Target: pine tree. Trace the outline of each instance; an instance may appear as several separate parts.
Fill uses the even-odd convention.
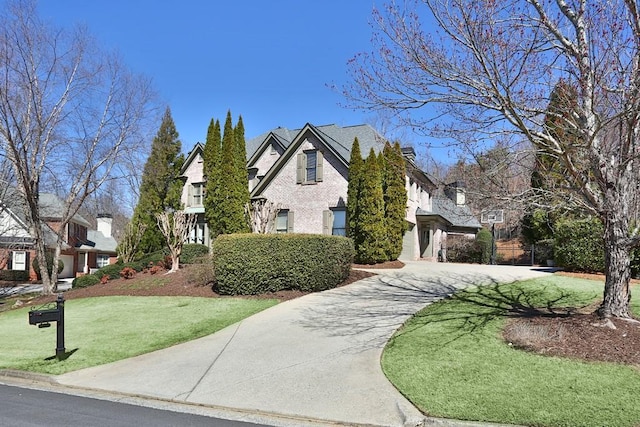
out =
[[[165,245],[165,240],[157,225],[156,215],[169,209],[178,210],[181,206],[182,183],[178,176],[185,159],[181,153],[181,143],[169,108],[167,107],[159,129],[153,140],[150,154],[144,167],[140,192],[140,197],[134,213],[132,221],[136,224],[143,224],[147,227],[139,245],[139,253],[149,253],[162,249]]]
[[[360,227],[360,217],[359,200],[361,196],[363,171],[364,167],[364,162],[361,153],[358,138],[355,138],[351,150],[348,177],[347,208],[347,236],[352,239],[356,248],[360,246],[362,241]]]
[[[384,147],[383,152],[384,167],[383,174],[384,212],[386,233],[387,235],[387,255],[389,260],[396,260],[400,255],[402,251],[403,241],[404,234],[406,230],[406,223],[407,195],[405,187],[405,163],[399,143],[397,142],[392,146],[387,142]]]
[[[385,241],[386,237],[384,211],[384,198],[382,186],[382,177],[378,159],[375,153],[372,149],[364,164],[364,171],[362,179],[361,196],[358,201],[358,206],[360,222],[359,226],[362,240],[361,244],[356,249],[356,259],[362,263],[370,264],[387,261],[386,245]]]
[[[246,168],[246,151],[244,137],[244,130],[241,120],[235,130],[233,126],[231,112],[229,111],[226,118],[221,144],[220,163],[215,171],[211,172],[212,187],[210,203],[213,207],[208,214],[210,229],[213,237],[222,234],[248,232],[249,228],[244,208],[249,199],[248,190],[248,178]],[[242,155],[243,160],[239,161]]]

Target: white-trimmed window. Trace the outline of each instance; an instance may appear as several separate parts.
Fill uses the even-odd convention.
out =
[[[27,255],[26,251],[13,251],[12,256],[12,262],[11,269],[14,270],[23,271],[27,270]]]
[[[97,268],[101,268],[109,265],[110,263],[110,256],[107,254],[97,254],[96,263]]]

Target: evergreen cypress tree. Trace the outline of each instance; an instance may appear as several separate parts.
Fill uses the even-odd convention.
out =
[[[250,195],[248,185],[248,181],[247,160],[245,134],[242,116],[239,116],[238,121],[234,129],[235,149],[235,175],[234,173],[236,192],[236,199],[234,205],[234,215],[238,217],[234,220],[234,227],[232,232],[239,233],[243,233],[250,232],[249,222],[245,212],[245,207],[250,201]]]
[[[210,234],[217,235],[213,233],[214,216],[216,207],[215,204],[219,196],[218,192],[221,180],[221,133],[219,120],[212,119],[207,132],[207,137],[203,151],[203,171],[206,178],[204,203],[205,211],[205,217],[209,226]]]
[[[362,241],[360,227],[360,217],[359,200],[361,196],[362,182],[364,163],[361,153],[358,138],[356,137],[352,145],[350,159],[348,177],[347,210],[347,236],[352,239],[356,248],[359,247]]]
[[[383,152],[384,165],[383,174],[384,210],[386,232],[387,234],[387,255],[389,260],[396,260],[402,251],[403,241],[404,234],[406,230],[406,223],[407,195],[405,187],[405,163],[399,143],[397,141],[393,147],[387,142],[384,147]]]
[[[358,202],[359,217],[360,219],[359,224],[362,241],[360,245],[356,249],[356,259],[362,263],[370,264],[387,261],[385,224],[384,211],[384,198],[382,186],[382,176],[377,156],[372,149],[364,164],[364,171],[362,179],[361,197]]]
[[[249,231],[248,223],[245,217],[244,207],[248,200],[248,178],[246,168],[246,157],[244,143],[244,129],[240,122],[236,132],[233,127],[231,114],[230,110],[227,115],[222,136],[220,159],[220,163],[217,171],[212,171],[213,185],[211,201],[213,207],[208,214],[212,236],[214,237],[220,234],[227,234],[245,232]],[[239,160],[240,156],[244,157],[243,162]]]
[[[150,154],[144,167],[140,192],[140,197],[132,218],[133,224],[146,224],[146,229],[139,246],[139,253],[149,253],[162,249],[165,245],[165,240],[158,227],[155,215],[169,209],[181,209],[181,202],[182,182],[178,177],[185,158],[181,153],[181,143],[169,108],[167,107],[159,129],[153,140]]]

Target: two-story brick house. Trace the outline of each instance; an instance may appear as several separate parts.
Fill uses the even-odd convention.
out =
[[[340,127],[335,125],[317,126],[306,124],[303,128],[296,130],[277,128],[247,142],[249,187],[252,199],[264,199],[277,203],[280,207],[274,230],[280,232],[330,234],[345,235],[348,177],[348,164],[353,141],[357,136],[363,155],[367,155],[372,148],[377,154],[384,148],[384,139],[369,125]],[[481,226],[471,214],[462,197],[455,202],[445,198],[432,197],[437,187],[415,163],[415,151],[406,148],[403,152],[406,162],[406,185],[408,197],[407,214],[407,227],[401,259],[414,259],[423,258],[435,260],[439,250],[446,247],[446,237],[449,232],[473,236]],[[185,181],[182,197],[187,212],[203,214],[202,195],[197,188],[205,181],[202,172],[202,146],[198,143],[187,158],[182,175]],[[191,240],[208,244],[208,231],[202,217],[200,224],[192,234]],[[464,190],[458,186],[461,196]]]
[[[70,278],[113,263],[117,260],[116,249],[117,243],[111,234],[111,217],[107,215],[100,215],[97,219],[97,230],[92,229],[90,223],[77,213],[65,227],[60,257],[64,264],[64,270],[59,274],[59,278]],[[36,279],[36,273],[32,267],[32,262],[35,258],[35,252],[34,247],[35,241],[29,232],[24,213],[18,205],[4,205],[0,212],[0,259],[4,260],[0,268],[17,271],[27,271],[30,279]],[[60,220],[64,206],[63,201],[53,194],[43,193],[39,197],[40,211],[46,246],[53,252],[56,242],[56,234],[61,224]]]

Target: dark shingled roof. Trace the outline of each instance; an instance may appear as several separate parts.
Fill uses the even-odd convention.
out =
[[[417,216],[439,216],[443,218],[455,227],[479,229],[483,227],[472,213],[468,206],[464,205],[457,205],[450,199],[446,197],[436,196],[432,200],[432,211],[427,211],[423,209],[418,209],[416,213]]]
[[[355,138],[358,138],[362,155],[366,157],[372,147],[377,154],[384,148],[384,138],[380,135],[369,125],[365,124],[341,127],[334,124],[315,126],[312,127],[324,137],[325,142],[332,147],[337,154],[348,164],[351,147]],[[263,134],[257,137],[246,141],[247,159],[250,159],[260,147],[270,133],[273,133],[278,140],[283,146],[286,149],[302,129],[290,130],[286,128],[279,127]]]

